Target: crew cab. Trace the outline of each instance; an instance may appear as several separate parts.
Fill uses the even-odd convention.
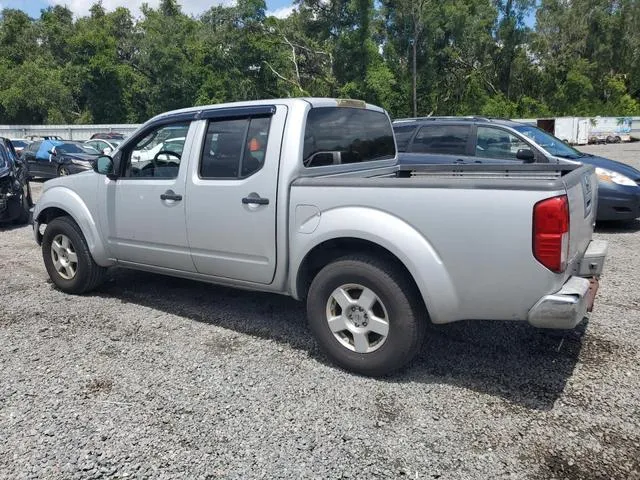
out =
[[[581,165],[523,165],[506,168],[494,165],[398,166],[392,124],[384,109],[355,100],[300,98],[210,105],[174,111],[153,117],[122,143],[112,156],[99,156],[93,171],[47,181],[33,214],[35,240],[41,245],[45,267],[56,287],[71,294],[83,294],[99,286],[108,267],[119,266],[243,288],[289,295],[306,303],[309,326],[323,351],[340,366],[363,375],[384,375],[408,364],[421,348],[426,322],[445,323],[466,319],[520,320],[542,328],[574,329],[591,308],[606,255],[607,242],[591,241],[597,201],[595,168]],[[136,153],[173,136],[177,128],[185,130],[185,141],[156,152],[152,159],[141,159]]]

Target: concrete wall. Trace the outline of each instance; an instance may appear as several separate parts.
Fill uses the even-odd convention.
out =
[[[95,133],[116,132],[129,135],[140,125],[136,124],[105,124],[103,125],[0,125],[0,136],[11,138],[23,138],[29,135],[38,135],[42,136],[49,135],[56,135],[68,140],[87,140]]]

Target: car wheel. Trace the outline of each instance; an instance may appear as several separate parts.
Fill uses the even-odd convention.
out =
[[[363,375],[380,376],[388,374],[408,364],[419,352],[424,335],[426,312],[421,306],[417,289],[405,272],[393,263],[379,260],[365,255],[351,255],[339,259],[325,266],[312,281],[307,298],[307,313],[310,327],[324,353],[343,368]]]
[[[96,288],[102,281],[106,272],[105,268],[98,265],[94,262],[83,234],[74,220],[69,217],[58,217],[47,224],[43,237],[42,246],[42,253],[46,269],[53,283],[64,292],[74,294],[81,294]]]
[[[68,167],[61,165],[58,169],[58,176],[66,176],[70,175],[70,173]]]

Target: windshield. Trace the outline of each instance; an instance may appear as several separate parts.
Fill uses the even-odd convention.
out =
[[[586,155],[571,147],[554,136],[536,127],[524,125],[520,126],[516,126],[513,128],[532,140],[547,151],[550,155],[571,159],[580,158]]]
[[[83,145],[72,143],[65,143],[55,147],[58,152],[65,153],[81,153],[98,155],[100,153],[93,148],[87,145]]]
[[[20,140],[11,140],[12,144],[13,144],[14,148],[24,148],[26,145],[27,147],[27,142]]]

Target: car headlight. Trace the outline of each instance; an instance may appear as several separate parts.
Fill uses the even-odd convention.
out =
[[[628,177],[619,173],[604,168],[596,167],[596,173],[599,179],[606,182],[611,182],[619,185],[628,186],[637,186],[636,182]]]
[[[91,167],[91,162],[87,160],[74,159],[70,159],[72,164],[84,167]]]

